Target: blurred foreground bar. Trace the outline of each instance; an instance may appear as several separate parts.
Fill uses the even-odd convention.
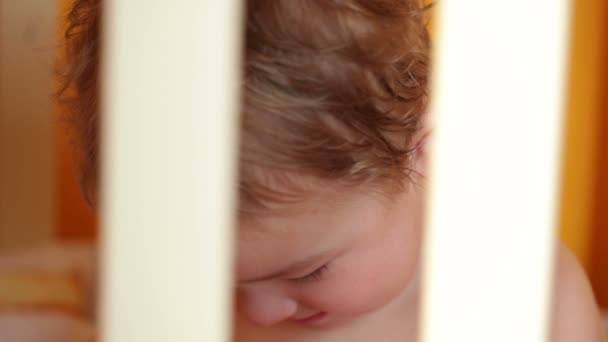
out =
[[[557,179],[560,154],[565,61],[569,15],[568,0],[517,0],[511,1],[464,0],[439,2],[437,44],[432,109],[435,131],[429,223],[425,249],[425,267],[422,338],[424,342],[464,341],[471,342],[543,342],[548,334],[548,315],[556,225]]]
[[[103,129],[103,210],[102,339],[107,342],[228,341],[231,300],[230,249],[235,157],[238,66],[241,28],[241,0],[128,0],[110,0],[104,10],[105,22]]]

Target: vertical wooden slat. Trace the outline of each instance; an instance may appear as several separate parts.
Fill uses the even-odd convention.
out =
[[[509,1],[464,0],[441,2],[438,6],[437,44],[432,112],[435,131],[429,223],[426,239],[422,337],[424,342],[465,341],[470,342],[541,342],[547,338],[549,295],[554,239],[560,138],[568,12],[567,0],[517,0]]]
[[[600,76],[602,74],[599,90],[601,101],[599,111],[599,117],[596,136],[598,149],[597,154],[598,160],[596,173],[594,178],[595,184],[595,199],[593,207],[594,212],[593,219],[593,226],[591,244],[590,276],[596,297],[600,305],[604,310],[608,310],[608,268],[606,264],[608,260],[608,152],[608,64],[606,58],[608,55],[608,21],[604,21],[602,30],[603,34],[602,44],[603,48],[599,57],[603,63],[599,69]]]
[[[602,144],[599,127],[601,116],[600,108],[602,100],[606,95],[601,88],[604,77],[601,70],[605,61],[606,44],[602,41],[608,17],[608,7],[605,0],[575,0],[573,4],[572,45],[569,53],[570,57],[568,83],[567,114],[565,120],[565,138],[560,211],[561,236],[564,242],[575,254],[586,269],[590,270],[591,247],[593,239],[594,209],[596,182],[596,175],[598,167],[598,152]]]
[[[227,341],[229,332],[231,241],[234,166],[240,26],[240,1],[236,0],[114,0],[106,2],[104,27],[106,35],[104,59],[105,63],[103,153],[103,260],[104,264],[102,326],[104,340],[110,342]]]

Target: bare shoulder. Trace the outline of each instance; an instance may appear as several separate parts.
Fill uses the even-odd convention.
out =
[[[603,342],[607,341],[601,322],[599,313],[590,285],[582,268],[575,257],[567,248],[560,244],[557,251],[556,267],[554,288],[551,338],[551,342]]]

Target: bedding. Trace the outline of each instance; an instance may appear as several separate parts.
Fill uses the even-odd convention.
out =
[[[95,253],[92,245],[82,244],[70,244],[49,243],[27,248],[0,252],[0,341],[7,342],[89,342],[95,339]]]

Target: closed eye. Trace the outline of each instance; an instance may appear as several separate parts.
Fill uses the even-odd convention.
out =
[[[323,278],[324,273],[326,272],[328,268],[328,267],[327,263],[309,274],[302,277],[290,279],[292,281],[301,284],[319,281]]]

